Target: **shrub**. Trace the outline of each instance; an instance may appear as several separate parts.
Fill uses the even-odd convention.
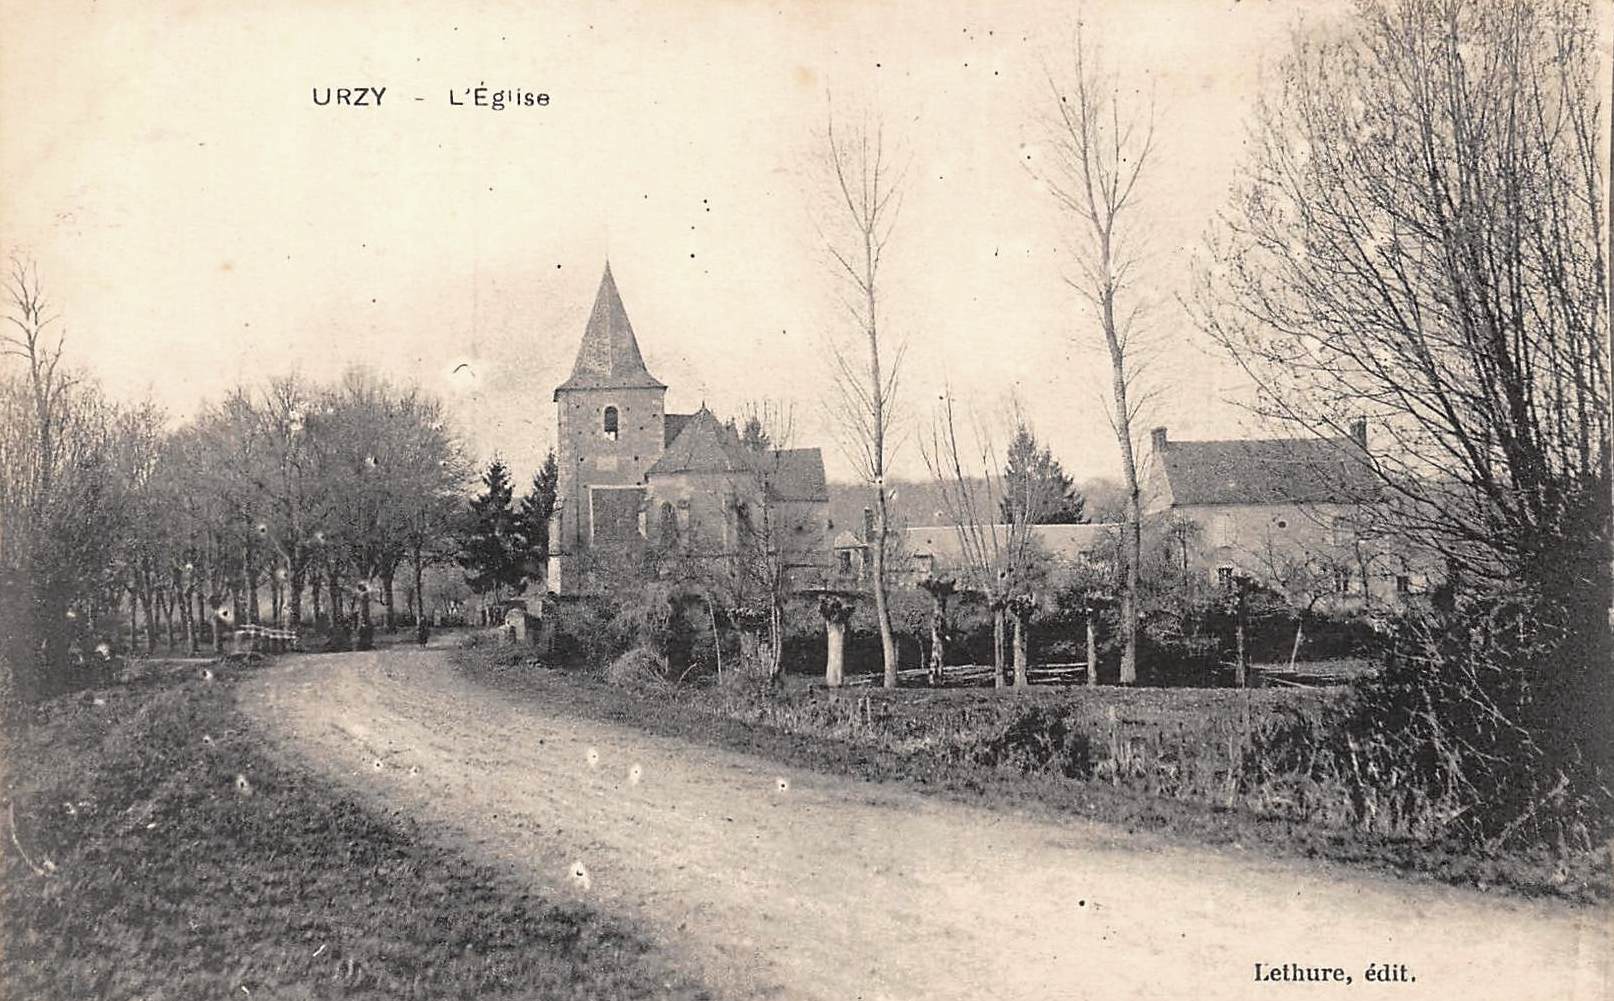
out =
[[[1535,629],[1538,621],[1527,605],[1488,599],[1449,613],[1410,616],[1394,626],[1393,655],[1380,673],[1353,683],[1350,698],[1318,720],[1291,719],[1253,743],[1250,752],[1266,773],[1304,776],[1335,793],[1344,821],[1362,829],[1423,839],[1451,838],[1490,850],[1545,846],[1561,852],[1589,849],[1609,833],[1611,796],[1583,740],[1594,735],[1575,720],[1574,699],[1564,699],[1565,678],[1578,674],[1575,659],[1586,655]]]
[[[552,657],[556,666],[577,667],[597,667],[625,651],[629,645],[620,641],[611,626],[612,617],[606,606],[594,599],[580,598],[557,601],[546,613],[554,615],[555,627]]]
[[[1044,706],[1030,706],[1015,715],[1000,731],[975,747],[969,756],[974,762],[1028,774],[1052,773],[1071,778],[1090,778],[1094,764],[1093,745],[1089,737],[1069,715]]]
[[[605,670],[605,678],[611,685],[641,689],[673,684],[678,680],[671,675],[667,660],[659,654],[647,649],[637,647],[627,651],[609,664]]]

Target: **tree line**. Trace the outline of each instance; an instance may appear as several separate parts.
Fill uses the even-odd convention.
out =
[[[4,604],[5,656],[20,694],[39,696],[69,682],[73,667],[91,668],[115,651],[126,615],[131,644],[142,633],[148,652],[165,636],[169,648],[218,647],[227,628],[244,623],[372,631],[377,614],[391,628],[403,612],[420,618],[425,570],[458,554],[467,461],[440,401],[412,386],[399,385],[360,368],[324,384],[293,374],[238,387],[177,425],[153,403],[118,404],[67,360],[53,313],[33,266],[14,260],[7,276],[8,322],[3,352],[17,361],[0,380],[0,596]]]

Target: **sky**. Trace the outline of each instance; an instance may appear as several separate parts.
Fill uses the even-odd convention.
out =
[[[1118,452],[1101,404],[1109,370],[1091,313],[1061,279],[1071,271],[1067,224],[1027,163],[1039,163],[1050,102],[1045,74],[1065,70],[1078,14],[1136,105],[1155,108],[1158,146],[1137,213],[1150,254],[1141,287],[1151,331],[1165,348],[1151,375],[1158,399],[1144,420],[1184,439],[1251,434],[1246,382],[1205,344],[1179,306],[1192,252],[1229,195],[1250,109],[1297,29],[1324,30],[1341,15],[1338,3],[1211,0],[1092,2],[759,3],[748,0],[574,4],[152,2],[27,5],[7,0],[0,50],[0,246],[34,260],[68,333],[68,352],[121,398],[152,397],[180,420],[235,385],[289,370],[324,379],[357,364],[444,395],[476,455],[502,454],[525,477],[554,440],[553,387],[568,375],[604,263],[609,259],[650,371],[669,386],[668,409],[733,413],[762,398],[794,408],[796,445],[822,445],[832,480],[851,477],[824,404],[833,394],[827,345],[851,336],[816,221],[825,203],[821,161],[827,110],[876,109],[908,165],[905,200],[886,264],[887,331],[908,344],[900,406],[908,434],[893,473],[924,476],[916,440],[945,389],[993,423],[1012,399],[1077,478],[1117,474]],[[314,89],[386,86],[380,107],[316,106]],[[547,92],[548,107],[476,108],[467,90]]]

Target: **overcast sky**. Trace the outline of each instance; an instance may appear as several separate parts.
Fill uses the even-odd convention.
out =
[[[321,378],[357,362],[448,395],[478,454],[502,451],[525,476],[553,440],[552,388],[568,373],[604,261],[609,258],[651,371],[670,386],[669,409],[733,411],[755,397],[793,401],[799,445],[823,444],[833,479],[850,475],[821,412],[831,380],[822,345],[846,332],[813,220],[827,92],[838,106],[876,105],[911,157],[907,199],[889,259],[889,329],[910,342],[903,411],[918,427],[945,384],[984,413],[999,412],[1012,392],[1070,471],[1083,478],[1119,469],[1099,402],[1107,369],[1091,316],[1061,281],[1069,256],[1058,213],[1024,164],[1037,156],[1049,100],[1043,68],[1065,69],[1077,7],[1050,3],[688,3],[659,4],[243,4],[182,3],[8,5],[0,51],[0,242],[33,258],[66,322],[71,352],[120,396],[150,394],[180,417],[239,381],[293,368]],[[1138,219],[1150,227],[1152,327],[1174,347],[1155,375],[1164,396],[1150,419],[1189,439],[1243,433],[1243,381],[1204,348],[1175,303],[1192,249],[1227,196],[1252,99],[1286,48],[1297,18],[1319,31],[1339,14],[1334,6],[1244,0],[1089,3],[1088,28],[1129,87],[1158,108],[1158,151]],[[550,107],[451,107],[448,95],[481,85],[549,93]],[[312,88],[386,86],[381,107],[316,107]],[[911,438],[895,467],[918,476],[924,471]]]

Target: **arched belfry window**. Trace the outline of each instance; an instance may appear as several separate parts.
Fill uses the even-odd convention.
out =
[[[613,406],[607,406],[603,414],[603,432],[607,438],[614,441],[618,439],[619,423],[618,409]]]

